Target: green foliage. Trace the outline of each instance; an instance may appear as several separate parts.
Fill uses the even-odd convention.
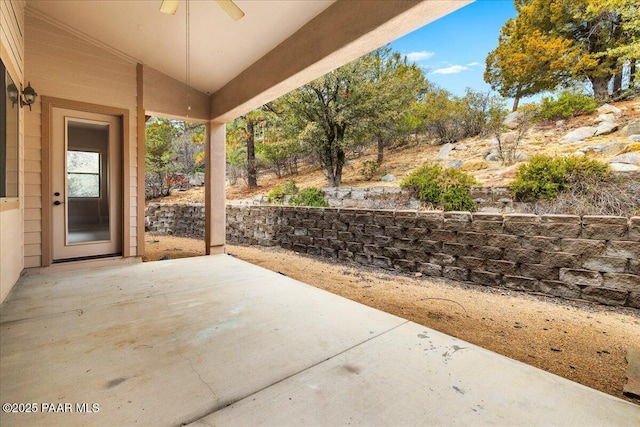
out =
[[[511,192],[517,200],[532,201],[543,199],[554,199],[562,191],[568,188],[569,184],[585,180],[604,179],[609,176],[609,166],[604,163],[584,157],[573,156],[562,158],[539,155],[532,157],[529,161],[518,168],[515,178],[510,187]]]
[[[476,209],[476,205],[471,196],[468,189],[461,187],[452,187],[442,193],[442,203],[445,210],[450,211],[473,211]]]
[[[424,204],[441,205],[446,210],[467,210],[471,211],[475,210],[475,204],[470,195],[470,188],[477,183],[474,177],[456,169],[444,169],[438,165],[425,165],[412,173],[401,182],[400,187],[413,189],[418,199]]]
[[[359,172],[364,177],[366,181],[370,181],[379,169],[381,165],[379,162],[371,160],[365,160]]]
[[[316,187],[308,187],[299,190],[296,194],[292,195],[289,201],[289,204],[295,206],[327,207],[329,206],[328,202],[324,198],[323,192],[320,188]]]
[[[555,120],[593,112],[596,108],[597,104],[595,100],[589,96],[581,93],[565,90],[560,93],[558,98],[546,97],[542,99],[541,105],[538,113],[538,117],[543,120]]]
[[[284,205],[285,197],[289,196],[288,205],[294,206],[329,207],[328,203],[324,198],[322,190],[316,187],[310,187],[299,189],[294,180],[288,180],[281,186],[274,187],[267,195],[267,202],[275,204]]]

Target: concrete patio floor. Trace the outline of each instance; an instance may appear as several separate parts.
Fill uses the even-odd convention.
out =
[[[0,309],[0,403],[28,403],[15,410],[36,409],[37,413],[0,413],[0,426],[67,425],[130,426],[222,425],[245,426],[263,425],[284,426],[390,425],[398,426],[457,425],[623,426],[640,425],[640,407],[383,312],[356,303],[225,255],[22,277]]]

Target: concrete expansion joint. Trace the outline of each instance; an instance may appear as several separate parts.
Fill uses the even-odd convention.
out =
[[[332,356],[311,364],[304,368],[280,379],[259,389],[258,389],[253,392],[226,403],[224,406],[214,410],[191,422],[198,422],[200,426],[203,419],[216,412],[243,400],[258,394],[261,392],[285,381],[324,363],[342,355],[372,340],[380,337],[410,323],[410,321],[406,320],[396,325],[377,334],[373,334],[369,337],[337,353]]]

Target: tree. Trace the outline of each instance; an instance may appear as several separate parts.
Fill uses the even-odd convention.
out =
[[[171,188],[167,185],[166,176],[169,169],[171,157],[171,148],[173,129],[171,122],[167,119],[153,118],[146,124],[145,137],[146,154],[145,158],[146,174],[146,194],[147,198],[152,198],[165,196],[169,194]]]
[[[280,114],[290,114],[292,122],[300,140],[308,146],[316,155],[325,172],[330,187],[339,187],[342,179],[342,170],[346,160],[346,150],[363,139],[365,123],[372,104],[368,102],[368,88],[365,84],[369,68],[372,63],[372,55],[368,54],[315,80],[284,96]]]
[[[514,110],[517,106],[517,101],[522,97],[585,80],[590,82],[596,99],[607,98],[609,82],[622,68],[621,61],[629,41],[623,30],[637,21],[637,0],[631,0],[632,6],[627,9],[626,0],[516,0],[515,5],[518,15],[506,22],[501,31],[498,47],[487,56],[485,80],[503,96],[515,98]]]
[[[425,79],[423,71],[415,64],[408,64],[407,59],[397,52],[392,52],[391,48],[385,47],[372,52],[371,57],[372,61],[367,83],[371,86],[368,90],[370,95],[367,101],[371,103],[370,114],[367,127],[377,145],[377,164],[383,163],[384,157],[384,148],[393,140],[409,133],[411,129],[406,124],[405,118],[409,115],[411,106],[425,89],[428,84]]]

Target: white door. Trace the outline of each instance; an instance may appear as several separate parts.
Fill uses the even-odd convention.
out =
[[[57,262],[117,255],[122,255],[122,137],[120,117],[58,108],[54,108],[52,119],[52,148],[51,146],[53,203],[52,212],[52,239],[53,261]]]

